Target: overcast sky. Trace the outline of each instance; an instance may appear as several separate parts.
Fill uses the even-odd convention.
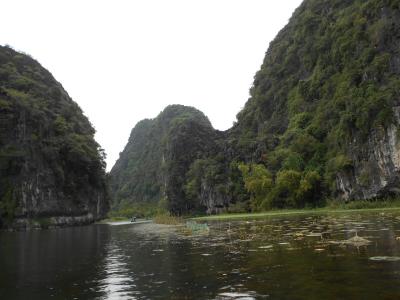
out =
[[[106,151],[109,170],[124,147],[135,124],[142,119],[155,117],[168,104],[182,104],[196,107],[207,115],[215,128],[221,130],[228,129],[236,119],[236,115],[247,101],[254,74],[259,68],[270,42],[287,22],[296,7],[300,6],[301,0],[127,0],[62,0],[2,0],[0,5],[2,13],[0,20],[0,45],[8,44],[17,50],[30,54],[51,72],[83,110],[97,130],[96,139]]]

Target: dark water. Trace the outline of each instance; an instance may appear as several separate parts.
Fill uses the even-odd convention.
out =
[[[400,212],[317,215],[229,222],[217,222],[209,223],[210,230],[194,234],[187,230],[179,229],[175,231],[148,224],[117,226],[101,225],[53,230],[11,233],[7,232],[0,233],[0,299],[400,299],[400,262],[371,257],[386,256],[395,261],[400,255],[400,217]],[[356,235],[371,241],[366,244],[345,242]]]

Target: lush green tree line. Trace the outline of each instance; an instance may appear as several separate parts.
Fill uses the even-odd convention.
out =
[[[194,136],[200,131],[185,125],[174,131],[174,136],[163,135],[167,144],[183,134],[187,137],[169,154],[183,157],[172,161],[167,159],[166,169],[157,168],[164,176],[176,178],[168,183],[179,197],[167,199],[179,206],[186,206],[187,210],[206,211],[212,201],[218,209],[265,210],[273,208],[315,206],[321,205],[326,199],[340,197],[336,176],[341,172],[352,172],[357,153],[361,155],[363,148],[368,147],[368,139],[373,131],[384,131],[397,121],[393,108],[399,106],[400,92],[400,61],[399,57],[400,15],[399,0],[305,0],[292,16],[288,25],[282,29],[270,46],[260,69],[255,76],[249,99],[244,108],[237,116],[237,122],[229,131],[209,133],[210,144],[204,136],[196,141]],[[367,169],[358,178],[358,184],[366,186],[371,183]],[[193,145],[183,152],[178,150],[187,143]],[[152,162],[142,160],[146,166]],[[190,155],[191,149],[197,153]]]

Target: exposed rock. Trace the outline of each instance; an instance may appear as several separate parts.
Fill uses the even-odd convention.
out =
[[[201,158],[212,152],[215,145],[215,138],[216,134],[209,121],[201,112],[193,108],[180,105],[170,105],[154,119],[139,122],[132,131],[129,141],[110,173],[111,177],[111,187],[114,197],[114,205],[120,207],[128,203],[139,203],[156,201],[166,198],[168,207],[174,213],[181,214],[189,211],[201,204],[187,201],[184,187],[187,173],[193,161]]]
[[[349,153],[353,163],[353,167],[349,170],[337,174],[337,186],[342,198],[347,200],[352,199],[368,199],[396,194],[400,194],[400,145],[399,141],[400,111],[400,107],[393,107],[395,119],[395,123],[386,128],[380,127],[372,131],[369,136],[367,142],[364,146],[356,139],[349,145],[350,152]]]
[[[305,0],[295,12],[289,22],[271,43],[260,69],[255,76],[249,99],[237,116],[237,121],[232,128],[224,132],[215,131],[208,123],[187,120],[181,124],[163,123],[163,113],[150,123],[144,139],[135,128],[125,150],[111,173],[117,205],[121,200],[132,202],[166,199],[171,211],[179,214],[194,211],[216,213],[237,207],[239,211],[289,207],[319,206],[326,198],[341,198],[347,200],[367,199],[400,193],[400,145],[399,141],[400,111],[400,58],[398,50],[400,43],[400,5],[397,1]],[[178,116],[181,111],[172,105],[168,110]],[[246,177],[242,170],[247,170]]]
[[[36,227],[42,223],[47,226],[85,224],[104,218],[109,206],[103,158],[103,153],[93,137],[95,131],[76,103],[72,101],[66,92],[47,70],[29,56],[19,53],[7,47],[0,47],[0,226],[22,228],[31,226]]]

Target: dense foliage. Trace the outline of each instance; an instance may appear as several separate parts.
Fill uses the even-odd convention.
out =
[[[33,179],[37,184],[36,189],[43,186],[47,193],[55,192],[52,196],[53,201],[61,196],[75,201],[77,206],[81,205],[79,199],[81,194],[90,193],[89,187],[101,191],[106,191],[104,152],[93,138],[95,131],[76,103],[72,101],[59,82],[36,61],[27,55],[19,53],[8,47],[0,47],[0,215],[6,220],[11,219],[15,213],[22,214],[29,210],[20,201],[27,201],[26,187]],[[36,191],[38,198],[40,192]]]
[[[185,170],[190,163],[189,172],[181,172],[179,168],[172,170],[178,179],[172,184],[184,194],[178,202],[180,206],[189,205],[190,209],[200,208],[196,205],[225,209],[229,207],[240,210],[264,210],[276,207],[299,207],[320,205],[325,199],[338,196],[336,175],[340,172],[352,172],[355,162],[353,153],[360,153],[367,145],[368,138],[373,130],[384,130],[395,123],[396,116],[393,108],[400,105],[400,2],[395,0],[305,0],[293,15],[289,23],[270,45],[261,68],[255,76],[249,100],[237,117],[238,121],[230,131],[216,134],[214,151],[203,152],[200,158],[184,162]],[[370,180],[367,172],[358,177],[358,185],[368,185]],[[145,194],[149,194],[150,189],[144,188]],[[173,133],[179,135],[180,130]]]
[[[116,164],[111,171],[111,190],[114,196],[113,208],[117,210],[126,209],[131,203],[146,203],[150,202],[154,204],[160,201],[166,202],[165,206],[170,210],[179,213],[190,210],[197,204],[186,200],[187,199],[184,185],[189,167],[193,160],[204,156],[211,147],[214,132],[208,119],[199,111],[193,108],[180,105],[170,105],[154,119],[144,120],[138,123],[132,131],[129,141]]]
[[[239,150],[237,154],[249,162],[257,163],[258,168],[265,168],[272,177],[272,186],[261,190],[265,193],[262,207],[301,207],[305,205],[316,205],[324,198],[336,195],[336,175],[339,171],[352,168],[351,152],[363,147],[371,130],[389,126],[394,122],[393,107],[397,106],[400,98],[400,66],[398,52],[399,47],[400,19],[399,1],[365,1],[325,1],[307,0],[297,9],[289,23],[271,44],[260,71],[256,74],[253,86],[250,91],[251,97],[245,107],[238,115],[238,122],[232,130],[233,141]],[[249,184],[245,178],[247,190],[254,195],[254,188]]]

